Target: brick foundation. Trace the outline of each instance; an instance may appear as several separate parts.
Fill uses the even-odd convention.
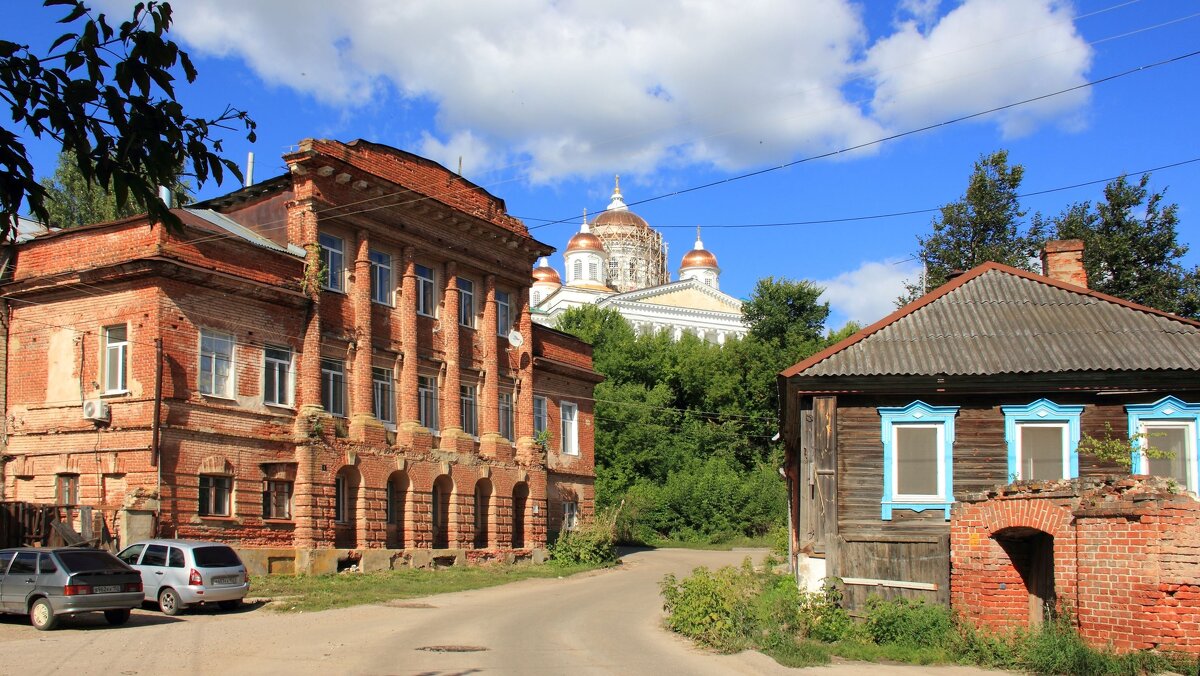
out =
[[[1044,605],[1072,612],[1082,636],[1095,646],[1109,646],[1120,651],[1155,649],[1200,653],[1200,503],[1165,480],[1143,477],[1018,483],[996,492],[968,497],[954,507],[951,525],[951,606],[974,623],[1002,631],[1038,623]]]

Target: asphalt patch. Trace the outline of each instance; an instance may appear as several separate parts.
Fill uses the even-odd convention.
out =
[[[441,653],[466,653],[488,651],[487,647],[460,645],[436,645],[434,646],[426,646],[417,648],[416,650]]]

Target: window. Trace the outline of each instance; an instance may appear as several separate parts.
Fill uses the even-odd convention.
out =
[[[499,413],[499,435],[509,440],[514,440],[513,429],[514,425],[513,414],[513,397],[512,393],[502,391],[499,395],[498,409]]]
[[[267,346],[264,349],[264,402],[269,405],[284,406],[292,406],[293,379],[292,366],[292,354],[291,349]]]
[[[176,568],[185,568],[185,558],[182,549],[175,547],[169,547],[167,567]]]
[[[234,343],[232,335],[205,329],[201,333],[201,345],[199,389],[202,394],[226,398],[233,398],[232,368]]]
[[[1200,492],[1197,473],[1200,421],[1200,404],[1187,403],[1170,396],[1151,404],[1125,406],[1129,416],[1129,436],[1138,438],[1139,449],[1151,449],[1162,452],[1165,457],[1155,458],[1138,450],[1133,453],[1132,466],[1138,473],[1155,475],[1173,478],[1192,493]]]
[[[541,292],[536,290],[532,292],[532,304],[535,306],[541,302]]]
[[[1079,473],[1077,449],[1080,437],[1080,418],[1084,406],[1062,406],[1043,398],[1024,406],[1001,406],[1005,419],[1005,434],[1008,451],[1009,480],[1051,480],[1077,477]]]
[[[324,409],[333,415],[343,417],[347,415],[346,400],[347,396],[346,389],[345,365],[342,360],[322,358],[321,363],[322,382],[321,389],[321,402]]]
[[[508,292],[496,290],[495,294],[497,310],[497,335],[506,337],[512,328],[511,306],[510,301],[511,296]]]
[[[588,280],[598,280],[598,264],[595,260],[591,260],[588,265]]]
[[[578,280],[582,279],[583,275],[583,263],[580,259],[573,262],[573,280]]]
[[[473,282],[459,276],[456,281],[459,292],[459,323],[464,326],[473,328],[475,324],[474,293],[474,289]]]
[[[141,565],[148,566],[166,566],[169,547],[162,545],[150,544],[147,549],[142,561]]]
[[[371,285],[370,294],[373,302],[390,306],[393,302],[393,291],[391,258],[389,254],[371,249],[369,253],[369,257],[371,273]]]
[[[347,501],[348,497],[347,492],[346,478],[340,474],[335,477],[334,487],[335,489],[335,523],[344,523],[347,521],[348,509]]]
[[[434,317],[436,307],[435,277],[433,269],[417,264],[415,268],[417,280],[416,309],[417,313],[425,316]]]
[[[344,291],[344,245],[342,239],[331,235],[319,233],[320,258],[325,278],[322,284],[323,288],[339,292]]]
[[[58,572],[58,567],[53,558],[49,553],[41,553],[39,556],[39,574],[46,574]]]
[[[439,429],[438,403],[438,389],[436,376],[418,376],[418,397],[419,421],[422,426],[434,432]]]
[[[933,406],[917,401],[902,408],[878,408],[882,423],[884,482],[881,508],[883,520],[891,520],[894,509],[902,509],[915,511],[942,510],[948,521],[953,500],[952,453],[954,438],[954,419],[959,408],[952,406]]]
[[[292,519],[291,509],[293,490],[293,482],[280,480],[265,480],[263,494],[263,518],[270,519]]]
[[[395,415],[394,384],[392,369],[373,367],[372,372],[374,413],[377,419],[385,423],[395,423]]]
[[[563,509],[563,513],[562,530],[574,530],[578,524],[578,503],[574,501],[565,501],[562,503]]]
[[[103,329],[105,345],[104,386],[105,393],[120,393],[127,391],[127,370],[128,350],[127,329],[125,325],[109,326]]]
[[[535,435],[544,432],[548,427],[548,418],[547,399],[542,396],[535,396],[533,400],[533,428]]]
[[[576,404],[563,402],[560,406],[561,424],[561,437],[562,441],[561,452],[566,455],[579,455],[578,440],[578,433],[577,416],[578,408]]]
[[[230,501],[232,485],[232,477],[220,475],[199,475],[199,497],[198,514],[202,516],[230,516]]]
[[[615,281],[618,274],[618,263],[615,259],[613,260],[609,260],[608,265],[608,276],[610,281]]]
[[[56,504],[61,505],[79,505],[79,474],[60,474],[56,476]]]
[[[476,393],[474,385],[460,385],[460,413],[464,432],[473,436],[477,436],[478,432],[476,410]]]

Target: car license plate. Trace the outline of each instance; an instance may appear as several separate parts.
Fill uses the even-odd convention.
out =
[[[237,584],[240,580],[240,576],[234,575],[232,576],[218,576],[213,578],[213,583],[219,585],[228,585]]]
[[[122,585],[100,585],[93,587],[93,593],[116,593],[122,591]]]

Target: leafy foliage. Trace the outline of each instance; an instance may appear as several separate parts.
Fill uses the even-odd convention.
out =
[[[551,559],[558,564],[567,565],[586,565],[591,566],[613,564],[617,559],[615,544],[615,526],[618,510],[602,510],[592,518],[582,520],[575,529],[562,531],[551,547]]]
[[[124,218],[144,211],[144,205],[138,205],[131,198],[119,204],[114,195],[88,182],[79,171],[78,164],[71,153],[64,152],[59,155],[58,162],[53,178],[41,180],[41,184],[46,190],[48,219],[45,223],[52,227],[72,227]],[[190,190],[186,184],[177,180],[172,188],[172,200],[175,205],[185,205],[193,199]]]
[[[1139,433],[1129,437],[1115,433],[1110,423],[1105,422],[1105,430],[1102,436],[1096,437],[1086,433],[1082,434],[1078,447],[1078,452],[1092,455],[1101,460],[1121,465],[1128,470],[1132,466],[1133,452],[1139,452],[1152,459],[1174,458],[1174,452],[1155,448],[1142,442],[1150,436],[1146,433]]]
[[[906,294],[897,301],[902,306],[945,282],[953,270],[966,270],[990,261],[1030,270],[1042,243],[1039,220],[1028,226],[1023,223],[1026,212],[1019,207],[1018,192],[1025,171],[1021,165],[1009,166],[1007,150],[999,150],[976,161],[965,193],[959,200],[943,206],[939,217],[933,221],[931,235],[918,238],[919,256],[926,266],[925,280],[906,283]]]
[[[1149,192],[1150,174],[1144,174],[1136,184],[1123,176],[1107,184],[1104,190],[1104,200],[1094,205],[1088,202],[1076,203],[1048,222],[1057,239],[1081,239],[1084,243],[1084,264],[1090,288],[1131,301],[1194,318],[1200,317],[1200,266],[1189,271],[1179,264],[1189,248],[1177,238],[1178,210],[1177,204],[1164,204],[1165,190]]]
[[[135,5],[131,19],[113,27],[104,14],[93,14],[82,0],[45,0],[46,7],[64,7],[67,13],[58,23],[82,25],[56,39],[45,54],[37,54],[28,46],[0,39],[0,97],[9,104],[12,123],[0,129],[0,242],[13,238],[21,205],[25,203],[36,219],[50,223],[46,187],[38,183],[18,132],[54,139],[75,161],[75,166],[85,182],[111,194],[118,206],[131,202],[146,207],[151,217],[175,228],[180,222],[157,197],[158,186],[175,186],[181,169],[201,187],[210,177],[221,184],[226,169],[241,179],[237,165],[220,157],[222,142],[214,135],[239,123],[246,131],[248,140],[255,141],[255,124],[246,112],[228,106],[215,118],[189,116],[175,97],[175,71],[181,70],[189,84],[198,75],[187,53],[165,37],[172,20],[170,4],[152,1]]]
[[[595,368],[607,377],[595,390],[597,501],[601,506],[625,505],[616,527],[622,542],[651,543],[664,538],[709,544],[747,536],[763,536],[784,523],[786,512],[785,484],[776,472],[782,452],[771,439],[777,431],[777,372],[829,344],[822,336],[829,305],[817,302],[821,290],[808,282],[769,278],[760,281],[745,307],[751,328],[750,336],[718,346],[687,335],[675,342],[665,333],[637,336],[616,310],[584,305],[561,314],[557,327],[593,343]]]

